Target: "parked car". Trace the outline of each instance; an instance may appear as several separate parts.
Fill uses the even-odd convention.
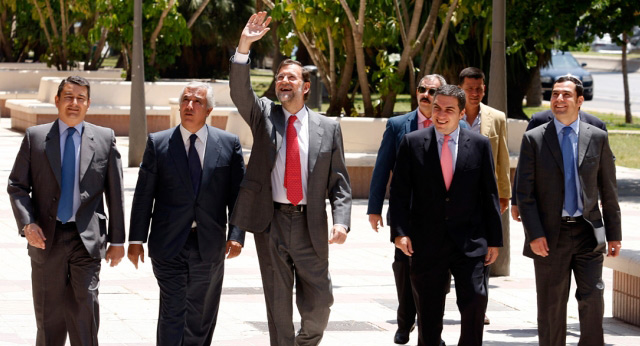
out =
[[[582,81],[584,88],[584,96],[585,100],[593,100],[593,79],[591,74],[583,68],[587,64],[585,63],[580,64],[569,52],[563,52],[553,50],[551,60],[548,66],[541,68],[540,73],[543,95],[544,100],[550,100],[554,81],[561,76],[570,74],[578,78]]]

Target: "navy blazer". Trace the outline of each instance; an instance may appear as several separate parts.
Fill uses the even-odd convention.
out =
[[[436,253],[446,238],[450,238],[462,253],[469,257],[485,256],[488,251],[487,247],[499,247],[503,244],[501,220],[491,147],[488,138],[466,129],[460,129],[456,166],[450,188],[446,190],[441,168],[436,137],[434,127],[406,134],[400,145],[390,189],[390,216],[392,237],[409,236],[412,242],[415,255],[428,257]]]
[[[227,217],[233,210],[245,169],[241,146],[237,136],[207,125],[208,132],[201,183],[198,195],[194,193],[189,172],[187,155],[179,127],[150,134],[140,168],[132,206],[129,241],[148,241],[149,257],[160,259],[169,259],[177,255],[183,247],[191,231],[192,222],[196,220],[199,249],[202,259],[209,262],[223,260],[227,239],[244,243],[244,232],[234,226],[229,227],[228,236],[226,233]],[[149,235],[149,223],[152,228]]]
[[[406,114],[389,118],[387,122],[386,127],[378,153],[371,180],[368,204],[367,214],[382,214],[383,205],[386,193],[387,186],[391,172],[392,172],[396,162],[396,154],[401,141],[405,135],[418,129],[418,114],[417,109]],[[460,128],[469,128],[464,120],[460,120]],[[390,224],[388,219],[386,224]]]

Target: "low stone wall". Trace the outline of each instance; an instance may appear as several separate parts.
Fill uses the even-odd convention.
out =
[[[604,265],[614,270],[613,281],[613,292],[612,311],[613,317],[634,325],[640,327],[640,251],[626,245],[618,257],[605,257]]]
[[[66,78],[67,76],[76,75],[91,79],[106,79],[121,80],[122,69],[106,69],[95,71],[60,71],[53,69],[39,66],[42,64],[34,64],[2,63],[0,66],[0,113],[2,117],[10,117],[10,111],[5,105],[7,100],[16,99],[33,99],[37,98],[40,85],[41,79],[47,77],[51,77]]]

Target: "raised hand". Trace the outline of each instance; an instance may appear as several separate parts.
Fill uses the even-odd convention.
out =
[[[238,52],[244,54],[248,54],[250,47],[252,43],[261,39],[270,29],[268,26],[271,21],[271,16],[267,17],[267,13],[263,11],[252,15],[243,29],[238,47]]]

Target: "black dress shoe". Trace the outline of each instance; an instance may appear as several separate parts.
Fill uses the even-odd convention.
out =
[[[394,337],[394,343],[399,344],[404,344],[408,343],[410,334],[415,328],[415,324],[413,324],[409,331],[405,330],[398,329]]]

